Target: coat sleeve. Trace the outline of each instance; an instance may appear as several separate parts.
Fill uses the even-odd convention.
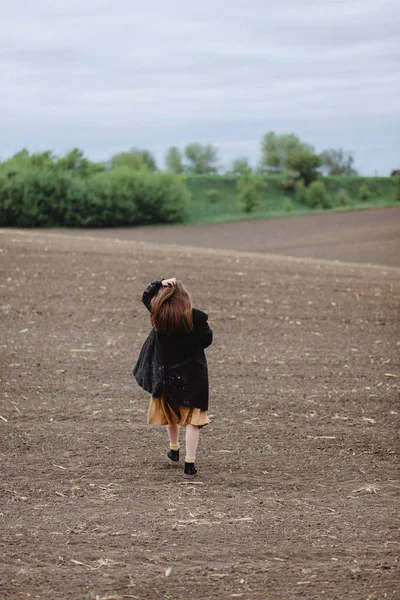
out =
[[[162,280],[158,280],[160,281],[155,281],[148,284],[144,291],[142,295],[142,302],[151,313],[151,302],[152,298],[156,295],[161,287],[162,283],[161,284]]]
[[[208,323],[208,314],[198,309],[194,308],[193,311],[193,316],[195,329],[197,333],[197,338],[204,349],[211,345],[213,338],[213,333]]]
[[[206,348],[212,344],[213,338],[213,332],[208,323],[208,321],[205,321],[205,322],[202,329],[200,337],[201,344],[203,348]]]

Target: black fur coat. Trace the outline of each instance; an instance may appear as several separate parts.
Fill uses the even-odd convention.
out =
[[[170,404],[174,404],[207,410],[209,394],[208,371],[204,349],[212,343],[213,334],[208,324],[208,315],[200,310],[193,308],[193,330],[189,333],[170,335],[162,334],[153,329],[148,336],[141,350],[133,373],[139,385],[153,396],[159,398],[163,395],[165,400]],[[158,293],[161,286],[161,281],[156,281],[149,284],[143,293],[142,300],[148,310],[152,311],[150,303],[153,296]]]

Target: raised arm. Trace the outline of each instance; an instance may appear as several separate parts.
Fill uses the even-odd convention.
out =
[[[148,284],[144,291],[142,295],[142,302],[151,313],[151,301],[153,297],[157,294],[160,289],[162,285],[162,280],[158,280],[160,281],[155,281]]]
[[[148,284],[144,291],[142,295],[142,302],[151,313],[151,302],[152,298],[156,295],[162,286],[169,286],[176,285],[176,281],[175,277],[170,279],[165,279],[152,282]]]

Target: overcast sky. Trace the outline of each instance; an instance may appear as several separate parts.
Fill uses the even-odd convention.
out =
[[[244,155],[257,163],[262,135],[271,129],[279,133],[294,132],[319,150],[341,147],[354,153],[360,174],[388,174],[392,168],[400,168],[400,13],[398,0],[206,0],[142,0],[2,0],[0,21],[1,75],[0,111],[1,119],[0,155],[3,159],[24,147],[33,150],[51,149],[60,154],[77,145],[92,159],[107,159],[113,154],[137,145],[152,150],[162,166],[166,149],[172,145],[183,146],[193,141],[216,144],[220,149],[220,164],[226,166],[236,157]]]

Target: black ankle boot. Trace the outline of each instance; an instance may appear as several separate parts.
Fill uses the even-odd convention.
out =
[[[173,450],[171,448],[167,454],[167,458],[169,463],[175,465],[179,462],[179,449],[177,450]]]
[[[184,469],[184,478],[189,479],[193,479],[196,475],[197,471],[195,467],[195,464],[191,462],[185,462]]]

